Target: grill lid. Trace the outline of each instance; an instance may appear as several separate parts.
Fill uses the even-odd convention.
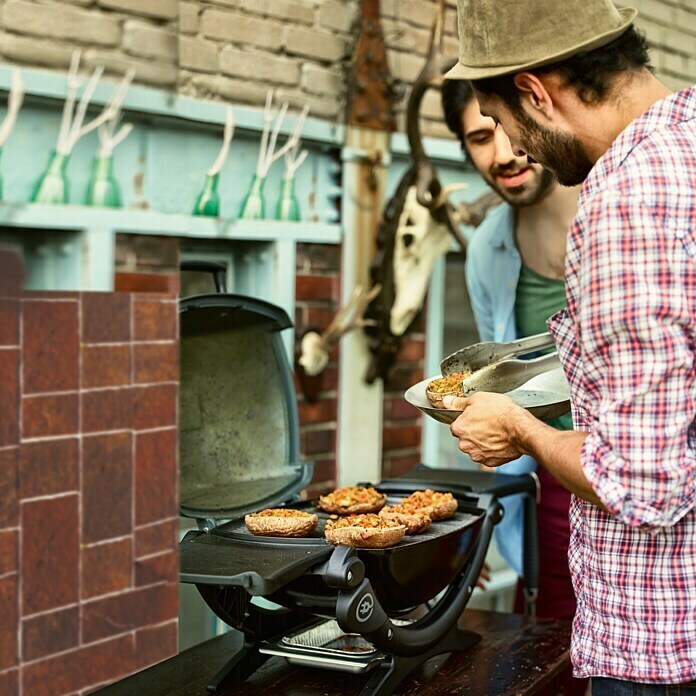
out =
[[[292,372],[279,332],[292,325],[284,309],[258,299],[230,294],[210,294],[180,299],[180,354],[181,376],[180,400],[180,508],[183,515],[204,519],[231,519],[261,508],[274,506],[292,499],[311,479],[313,464],[299,461],[297,405]]]

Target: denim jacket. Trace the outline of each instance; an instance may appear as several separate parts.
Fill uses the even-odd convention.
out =
[[[467,285],[481,341],[507,342],[518,338],[515,320],[515,304],[517,284],[521,268],[521,259],[514,238],[514,210],[509,204],[501,204],[492,210],[476,231],[467,249],[466,270]],[[503,519],[495,528],[495,538],[501,553],[510,566],[521,576],[522,572],[523,528],[523,509],[522,496],[513,496],[500,500],[506,512]],[[537,463],[533,458],[526,455],[497,469],[499,473],[516,474],[526,473],[537,470]]]

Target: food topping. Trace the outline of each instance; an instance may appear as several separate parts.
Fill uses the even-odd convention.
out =
[[[427,388],[432,392],[440,394],[462,391],[462,380],[470,376],[473,372],[467,371],[453,373],[431,381]]]
[[[265,509],[259,512],[253,513],[249,516],[262,517],[282,517],[286,518],[299,517],[306,517],[308,518],[313,516],[313,514],[293,509],[283,508],[274,508],[272,509]]]
[[[442,504],[445,502],[452,501],[454,498],[452,493],[441,493],[428,489],[422,491],[416,491],[403,501],[403,504],[407,504],[416,507],[424,507]]]
[[[383,499],[383,495],[372,487],[345,487],[337,489],[326,497],[331,500],[334,504],[345,507],[363,503],[370,503],[377,502]]]
[[[373,513],[352,515],[335,520],[327,520],[326,525],[327,530],[338,528],[353,527],[376,528],[385,528],[402,527],[399,523],[385,518]]]
[[[423,507],[414,503],[405,500],[400,504],[384,507],[381,512],[386,513],[394,513],[427,517],[429,517],[427,511],[423,509]]]

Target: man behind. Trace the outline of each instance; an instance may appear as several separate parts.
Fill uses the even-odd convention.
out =
[[[696,678],[696,361],[696,88],[672,94],[650,71],[645,41],[631,26],[637,12],[628,7],[617,11],[608,0],[567,0],[562,4],[534,1],[459,0],[460,57],[449,79],[471,79],[483,113],[493,118],[509,135],[514,153],[542,163],[566,186],[584,182],[568,241],[566,260],[567,307],[549,320],[571,389],[575,431],[560,432],[538,421],[503,395],[480,393],[448,404],[464,411],[451,428],[462,450],[489,467],[529,454],[571,491],[569,559],[577,601],[571,650],[576,677],[593,677],[593,696],[644,694],[687,693],[684,683]]]
[[[466,279],[481,341],[508,341],[546,331],[546,319],[566,305],[563,269],[567,234],[576,211],[577,189],[560,187],[550,172],[513,154],[509,140],[490,118],[482,116],[470,83],[462,80],[446,80],[442,86],[442,102],[446,123],[459,140],[465,155],[490,186],[501,195],[505,203],[492,211],[477,230],[467,250]],[[569,535],[568,512],[570,494],[545,470],[539,468],[541,498],[538,514],[540,565],[543,570],[539,577],[538,616],[571,619],[576,611],[567,558]],[[503,499],[506,515],[494,531],[501,553],[519,576],[522,570],[522,505],[520,499]],[[502,468],[505,473],[522,473],[538,469],[532,457],[524,456]],[[559,429],[572,429],[572,420],[570,414],[549,423]]]

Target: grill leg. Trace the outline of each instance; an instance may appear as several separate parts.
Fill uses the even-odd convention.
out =
[[[259,653],[256,645],[245,640],[244,634],[233,629],[237,636],[238,640],[235,644],[235,651],[230,659],[210,680],[206,688],[209,693],[217,694],[220,688],[231,683],[237,683],[245,680],[264,663],[268,657]]]
[[[360,696],[387,696],[392,693],[399,684],[416,668],[424,662],[437,655],[452,652],[462,651],[470,648],[477,644],[481,639],[480,635],[470,631],[461,630],[456,627],[436,646],[424,654],[412,657],[391,656],[375,669],[367,683],[360,692]]]

